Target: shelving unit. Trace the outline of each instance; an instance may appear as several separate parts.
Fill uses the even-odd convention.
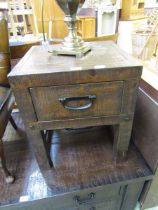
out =
[[[121,7],[121,1],[119,0],[114,0],[116,1],[111,1],[111,3],[108,1],[106,1],[98,5],[97,10],[97,36],[113,35],[114,34],[117,32],[119,16],[119,14]]]
[[[39,34],[38,33],[38,30],[33,5],[31,0],[7,0],[9,12],[9,25],[10,35],[12,35],[17,38],[18,34],[22,35],[32,33],[35,35]]]
[[[116,6],[103,6],[105,5],[98,7],[97,16],[97,36],[110,35],[115,34],[116,32],[117,24],[118,14],[118,10]]]

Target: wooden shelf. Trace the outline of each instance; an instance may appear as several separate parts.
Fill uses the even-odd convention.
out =
[[[9,20],[9,24],[10,34],[12,34],[15,38],[18,36],[19,30],[18,32],[18,27],[21,28],[22,34],[22,35],[25,34],[32,33],[35,35],[39,34],[38,33],[38,30],[36,22],[36,18],[34,12],[33,5],[31,1],[19,0],[14,1],[12,0],[7,0],[9,12],[8,11]]]

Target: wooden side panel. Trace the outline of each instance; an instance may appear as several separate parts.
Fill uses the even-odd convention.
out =
[[[141,192],[144,185],[144,182],[140,182],[140,183],[133,184],[126,186],[125,193],[125,194],[121,208],[121,210],[133,210],[135,207]]]
[[[0,85],[6,85],[8,86],[7,74],[10,72],[11,68],[10,64],[10,60],[9,43],[8,31],[7,24],[7,20],[2,16],[5,16],[5,10],[1,9],[0,14],[1,12],[0,23]]]
[[[132,0],[123,0],[122,3],[121,16],[122,19],[127,19],[129,16],[131,8],[131,4]]]
[[[122,108],[122,113],[133,113],[135,109],[136,100],[137,96],[138,85],[139,83],[139,79],[135,80],[126,80],[124,83],[123,98],[122,103],[123,101]]]
[[[156,101],[142,89],[140,87],[139,91],[138,98],[136,106],[136,110],[134,120],[133,128],[132,137],[135,143],[141,152],[147,162],[153,171],[157,171],[158,161],[158,127],[157,129],[158,121],[158,105]]]
[[[83,39],[88,38],[93,38],[95,37],[96,25],[96,21],[95,17],[79,17],[78,28],[78,33]]]
[[[155,173],[155,175],[153,181],[148,184],[144,189],[140,200],[142,205],[142,209],[145,209],[153,207],[158,205],[158,200],[157,196],[158,192],[158,158],[158,107],[158,91],[157,91],[144,81],[141,81],[140,88],[139,87],[138,97],[136,105],[136,110],[135,114],[132,134],[132,138],[134,142],[150,167]]]
[[[158,204],[158,196],[157,198],[158,192],[158,171],[156,171],[153,181],[150,181],[148,184],[147,188],[143,189],[140,199],[141,205],[141,209],[144,210],[149,208],[156,207]]]

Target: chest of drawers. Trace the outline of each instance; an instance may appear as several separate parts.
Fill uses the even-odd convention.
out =
[[[33,145],[35,154],[41,169],[49,169],[52,162],[47,146],[43,137],[46,130],[53,130],[67,128],[82,128],[91,126],[112,125],[114,129],[113,152],[113,160],[116,161],[117,155],[125,156],[128,149],[130,138],[134,111],[138,85],[142,70],[142,66],[129,56],[120,50],[116,45],[111,42],[94,42],[92,45],[92,51],[83,57],[78,58],[67,56],[53,56],[46,47],[38,46],[32,48],[12,71],[9,75],[9,80],[15,95],[17,103],[26,126],[27,132]]]

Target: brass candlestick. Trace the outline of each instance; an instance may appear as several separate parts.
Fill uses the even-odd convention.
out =
[[[63,42],[61,47],[60,48],[53,51],[54,54],[58,54],[73,55],[80,57],[81,56],[87,52],[91,50],[91,47],[82,40],[81,37],[77,36],[77,25],[78,17],[76,16],[78,8],[78,7],[82,7],[83,4],[85,0],[56,0],[56,1],[65,14],[65,16],[64,20],[68,26],[68,36],[64,38],[64,42]]]

